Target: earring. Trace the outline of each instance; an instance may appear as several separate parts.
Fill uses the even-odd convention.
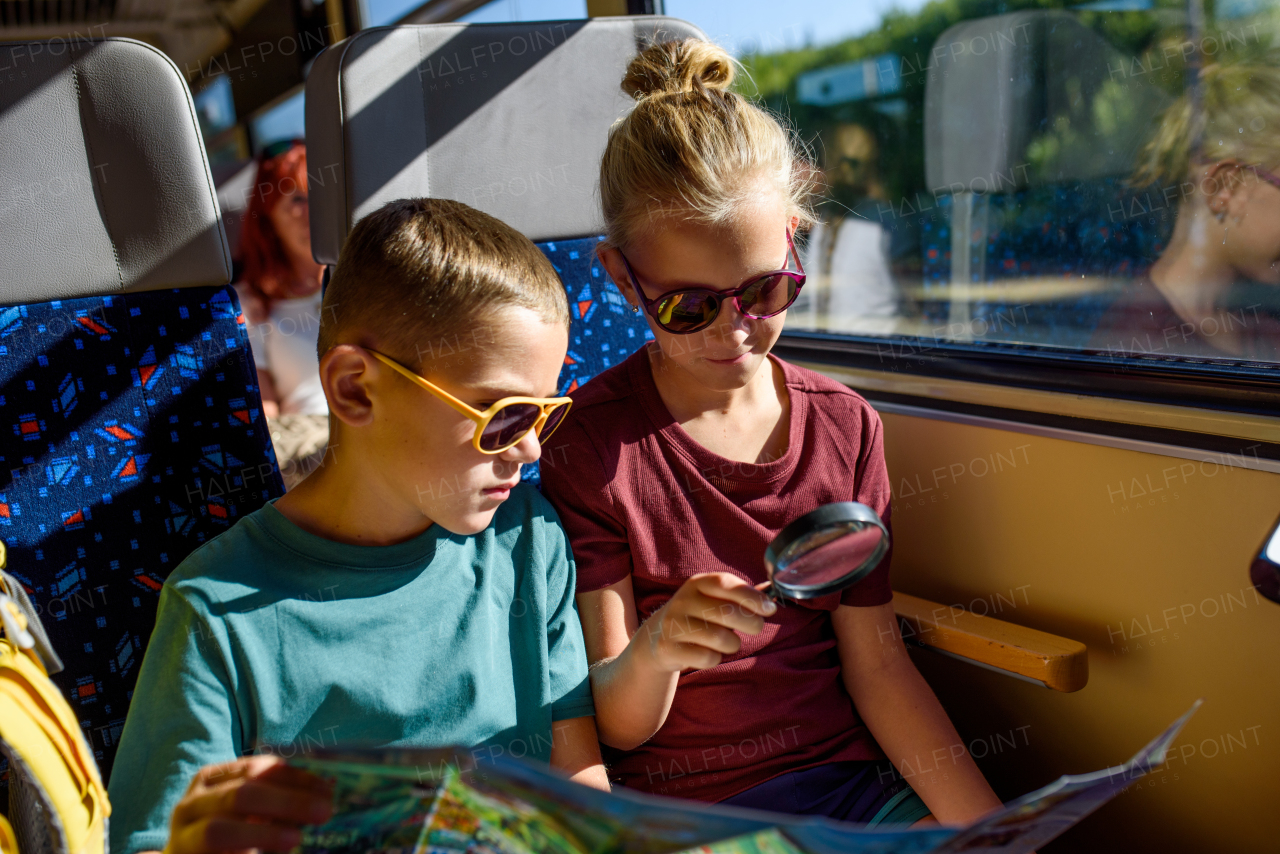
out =
[[[640,308],[636,305],[631,305],[631,311],[634,313],[638,313]]]

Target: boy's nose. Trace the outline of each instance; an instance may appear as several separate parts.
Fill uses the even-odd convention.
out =
[[[501,459],[520,464],[531,464],[539,459],[541,455],[541,446],[535,430],[531,430],[517,443],[499,455]]]

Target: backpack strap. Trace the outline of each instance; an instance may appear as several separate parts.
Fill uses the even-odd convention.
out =
[[[4,543],[0,540],[0,595],[6,594],[26,617],[27,629],[36,653],[40,658],[46,672],[51,675],[60,672],[64,669],[63,664],[51,645],[26,591],[18,580],[3,570],[7,564],[7,552]],[[11,640],[15,636],[10,634]]]
[[[0,854],[18,854],[16,838],[12,827],[3,814],[0,814]]]

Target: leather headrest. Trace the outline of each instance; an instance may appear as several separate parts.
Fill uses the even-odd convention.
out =
[[[8,77],[0,88],[0,302],[9,304],[187,286],[225,284],[231,277],[231,264],[201,135],[188,86],[174,64],[156,48],[130,39],[110,38],[102,40],[29,42],[0,45],[0,71]]]
[[[611,124],[628,110],[632,102],[619,88],[623,73],[639,47],[656,41],[704,36],[695,26],[669,17],[640,16],[552,22],[423,25],[365,30],[325,50],[316,60],[305,87],[312,246],[317,261],[333,264],[350,229],[359,219],[395,199],[426,196],[460,200],[507,222],[537,242],[598,234],[603,226],[595,191],[600,161]]]

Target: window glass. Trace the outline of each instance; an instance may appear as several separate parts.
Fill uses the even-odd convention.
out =
[[[226,75],[216,75],[201,89],[192,96],[203,138],[208,139],[235,125],[236,117],[231,85]]]
[[[251,121],[252,138],[255,153],[274,142],[305,137],[305,108],[304,89],[299,89],[296,93],[254,117]]]
[[[817,47],[825,47],[878,29],[886,13],[893,9],[918,10],[924,5],[923,0],[861,0],[855,3],[844,0],[803,0],[785,6],[765,0],[742,0],[729,4],[719,0],[664,0],[664,14],[694,23],[712,39],[740,57],[798,52]]]
[[[785,7],[753,0],[728,5],[707,0],[666,0],[666,13],[691,21],[736,53],[751,77],[740,86],[789,120],[811,149],[822,188],[818,220],[801,251],[809,280],[788,316],[788,330],[896,340],[916,338],[1052,348],[1114,357],[1131,356],[1237,362],[1280,363],[1280,71],[1277,0],[1220,0],[1216,3],[1109,0],[1049,8],[1047,3],[800,2]]]
[[[515,21],[556,20],[578,19],[586,17],[586,0],[495,0],[458,19],[468,23],[495,23]]]
[[[497,23],[515,21],[557,20],[586,18],[586,0],[493,0],[456,20],[466,23]],[[424,5],[424,0],[363,0],[366,26],[382,26],[391,24]]]
[[[582,18],[586,16],[586,0],[493,0],[457,19],[466,23],[492,23],[514,21],[551,20]],[[366,26],[382,26],[391,24],[423,5],[425,0],[363,0]]]
[[[398,20],[408,13],[423,5],[424,0],[363,0],[362,18],[366,27],[387,26]]]

